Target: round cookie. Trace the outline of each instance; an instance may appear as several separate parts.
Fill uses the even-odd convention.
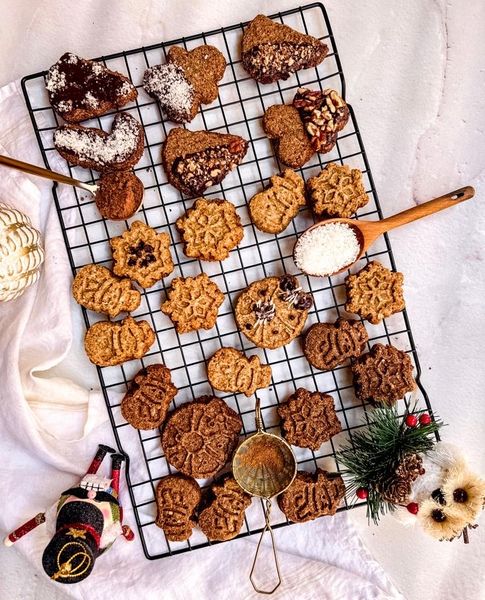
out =
[[[242,425],[242,418],[222,400],[213,396],[203,396],[193,401],[183,404],[177,408],[171,413],[166,421],[162,435],[161,444],[167,461],[184,474],[193,477],[203,479],[213,476],[224,466],[231,457],[237,444]]]
[[[235,318],[240,329],[249,340],[259,347],[273,349],[286,345],[301,333],[313,302],[312,296],[302,290],[295,276],[289,275],[279,277],[269,277],[252,283],[238,298],[235,309]]]
[[[112,220],[125,220],[133,216],[139,209],[143,199],[144,187],[140,179],[131,171],[117,171],[103,174],[99,180],[98,184],[99,186],[95,196],[95,203],[100,213],[104,218]]]

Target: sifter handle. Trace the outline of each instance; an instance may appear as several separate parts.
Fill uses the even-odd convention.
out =
[[[263,432],[262,413],[261,415],[260,401],[258,397],[256,395],[255,412],[255,420],[256,428],[258,432]]]
[[[265,521],[265,526],[259,539],[250,574],[250,580],[253,587],[256,592],[269,595],[276,591],[276,589],[281,585],[281,576],[279,567],[277,554],[273,532],[270,523],[271,500],[266,498]],[[270,590],[265,590],[258,588],[253,577],[262,541],[267,530],[270,533],[275,566],[277,575],[277,584]],[[259,408],[257,400],[257,410]]]

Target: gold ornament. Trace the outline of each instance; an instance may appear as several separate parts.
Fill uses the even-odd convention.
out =
[[[40,267],[44,260],[44,252],[40,243],[40,233],[32,227],[29,217],[17,210],[0,202],[0,302],[8,301],[18,297],[24,292],[26,288],[36,282],[40,274]]]

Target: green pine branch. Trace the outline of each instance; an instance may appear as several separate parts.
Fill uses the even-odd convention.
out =
[[[352,434],[352,440],[337,453],[337,459],[340,465],[344,466],[342,473],[346,480],[347,490],[351,493],[355,493],[358,488],[364,488],[368,491],[367,506],[367,516],[377,524],[381,516],[395,509],[393,504],[383,499],[378,490],[381,483],[386,481],[391,477],[401,460],[409,454],[426,454],[431,450],[436,442],[435,434],[444,424],[437,419],[433,419],[429,425],[420,425],[414,428],[406,426],[405,421],[408,414],[418,414],[426,411],[416,411],[415,407],[410,411],[406,411],[404,417],[399,417],[396,407],[381,407],[373,409],[368,415],[369,423],[365,420],[366,427]]]

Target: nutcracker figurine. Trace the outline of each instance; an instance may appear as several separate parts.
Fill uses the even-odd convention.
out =
[[[122,509],[118,500],[120,471],[124,456],[116,453],[113,449],[105,445],[99,445],[97,452],[87,472],[78,485],[62,493],[57,505],[45,513],[40,513],[7,536],[4,541],[7,546],[11,545],[27,533],[42,523],[55,525],[55,533],[44,551],[42,559],[43,568],[50,578],[60,583],[76,583],[86,578],[91,572],[97,557],[107,550],[120,535],[130,542],[135,536],[128,526],[122,524]],[[105,478],[96,474],[107,452],[111,454],[111,478]]]

